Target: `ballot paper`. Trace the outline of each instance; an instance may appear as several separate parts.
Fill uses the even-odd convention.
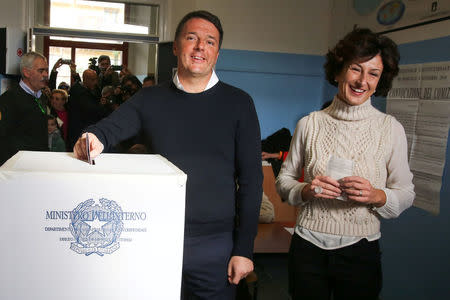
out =
[[[64,299],[69,300],[180,299],[184,228],[185,198],[187,176],[162,156],[153,155],[102,154],[96,158],[96,166],[74,158],[72,153],[36,152],[25,152],[21,151],[0,167],[0,261],[0,299],[17,300],[29,299],[40,300]]]
[[[352,176],[353,162],[353,161],[332,155],[329,160],[327,166],[327,173],[326,175],[338,181],[339,180],[345,177]],[[344,192],[340,195],[336,199],[344,201],[348,200],[347,196]]]

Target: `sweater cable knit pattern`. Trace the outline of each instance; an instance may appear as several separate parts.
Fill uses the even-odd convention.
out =
[[[326,110],[311,113],[308,117],[308,132],[306,140],[305,159],[305,182],[311,182],[317,175],[326,175],[327,164],[331,156],[343,158],[353,161],[352,175],[361,177],[369,180],[373,187],[379,189],[384,188],[387,176],[386,163],[391,147],[391,127],[392,117],[380,112],[371,105],[370,99],[358,106],[350,106],[336,97],[333,102]],[[298,218],[298,225],[310,230],[338,235],[353,236],[368,236],[380,232],[380,222],[376,213],[370,210],[368,206],[351,201],[344,201],[320,198],[307,202]]]

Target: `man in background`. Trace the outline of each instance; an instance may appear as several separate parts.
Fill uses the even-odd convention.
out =
[[[148,87],[156,85],[155,84],[155,76],[152,74],[150,74],[144,78],[143,81],[142,87],[145,88],[143,87]]]
[[[99,81],[100,91],[104,87],[109,85],[114,86],[116,86],[120,85],[120,81],[119,74],[112,69],[110,57],[106,55],[100,55],[98,59],[98,65],[100,72],[98,75]]]
[[[18,86],[14,86],[0,96],[0,165],[1,165],[20,150],[39,151],[48,151],[47,140],[47,128],[46,107],[41,104],[39,100],[42,94],[42,89],[47,86],[48,78],[48,65],[45,57],[38,53],[34,52],[28,52],[22,58],[20,64],[21,79]]]
[[[69,139],[72,146],[74,144],[84,129],[88,126],[96,123],[108,114],[108,110],[104,104],[103,106],[100,100],[101,97],[98,85],[98,77],[96,72],[91,69],[86,69],[83,73],[83,83],[77,82],[71,87],[71,93],[68,110],[69,112]]]

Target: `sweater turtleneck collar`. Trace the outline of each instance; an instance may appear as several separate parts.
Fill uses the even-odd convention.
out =
[[[371,99],[369,98],[363,104],[353,106],[348,104],[340,99],[336,96],[335,96],[330,106],[324,110],[330,115],[335,118],[340,120],[351,121],[357,121],[370,118],[374,116],[375,112],[377,111],[371,104]]]

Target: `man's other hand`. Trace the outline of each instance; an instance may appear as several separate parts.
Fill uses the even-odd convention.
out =
[[[242,256],[233,256],[230,260],[228,266],[228,280],[231,284],[235,284],[237,285],[241,279],[245,278],[249,273],[253,271],[254,266],[252,260]]]

